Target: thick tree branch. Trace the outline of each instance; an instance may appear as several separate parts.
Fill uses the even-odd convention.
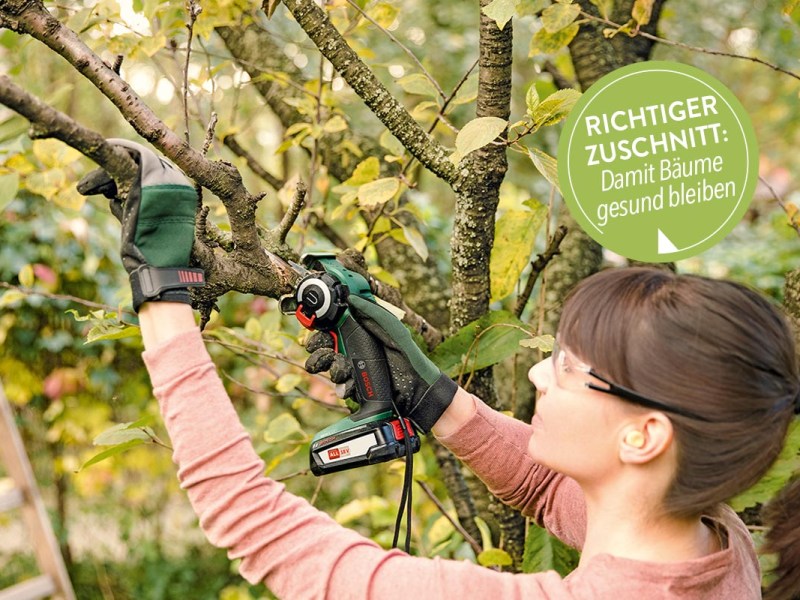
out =
[[[102,164],[113,177],[121,181],[130,181],[136,176],[136,164],[127,152],[106,142],[105,138],[98,133],[84,127],[68,116],[50,107],[15,84],[6,75],[0,75],[0,102],[21,115],[31,122],[32,138],[54,137],[74,147],[97,163]]]
[[[131,181],[136,174],[136,164],[125,151],[108,143],[99,133],[84,127],[66,115],[43,103],[17,86],[6,76],[0,76],[0,102],[30,120],[37,138],[52,137],[60,140],[80,151],[100,165],[119,181]],[[236,254],[221,251],[214,252],[205,235],[205,227],[198,230],[193,249],[194,261],[206,271],[207,286],[195,293],[198,304],[212,306],[218,297],[231,290],[235,290],[245,293],[255,293],[271,297],[278,297],[287,290],[288,282],[280,277],[264,275],[263,271],[254,268]]]
[[[425,167],[444,180],[451,183],[455,181],[457,174],[456,166],[448,159],[449,153],[444,147],[426,133],[396,98],[388,91],[364,62],[357,55],[330,21],[326,13],[312,0],[284,0],[284,4],[292,14],[300,26],[350,86],[386,127],[409,151]]]
[[[286,87],[274,82],[275,76],[280,73],[296,82],[305,82],[303,73],[292,63],[272,40],[269,32],[255,23],[244,27],[217,27],[217,32],[238,64],[250,75],[254,87],[286,128],[295,123],[309,120],[286,101],[288,97],[298,97],[307,92],[303,86],[298,84]],[[423,262],[412,248],[391,238],[387,238],[375,244],[381,265],[403,282],[405,302],[427,317],[436,327],[445,327],[449,319],[449,291],[445,278],[440,275],[436,264],[430,260]],[[349,130],[339,133],[327,134],[319,141],[319,157],[329,174],[341,182],[349,178],[358,162],[369,156],[381,157],[385,152],[374,137],[362,136],[356,131]],[[327,224],[316,216],[309,222],[337,247],[344,248],[350,245]],[[364,154],[357,157],[342,149],[345,137]],[[410,212],[403,211],[398,218],[405,224],[419,226]],[[381,161],[382,176],[396,175],[397,167]],[[274,75],[268,79],[265,74]]]
[[[234,250],[228,254],[213,251],[204,240],[196,240],[194,251],[195,257],[209,274],[209,283],[198,295],[204,304],[212,306],[219,294],[234,289],[277,298],[287,291],[287,284],[274,270],[262,251],[255,221],[255,209],[260,196],[254,196],[245,189],[240,174],[233,165],[220,161],[208,161],[201,153],[192,148],[164,124],[119,75],[87,47],[76,34],[53,17],[39,0],[0,0],[0,24],[17,32],[29,34],[63,57],[110,99],[141,136],[150,141],[198,183],[218,196],[226,207],[231,228]],[[292,254],[278,243],[278,231],[269,231],[266,244],[278,254]],[[106,162],[97,161],[103,168],[111,168]],[[69,142],[83,152],[78,142]],[[93,142],[83,142],[83,147]],[[220,278],[211,280],[215,274]]]
[[[152,143],[198,183],[219,197],[226,206],[236,247],[243,252],[255,253],[260,247],[254,220],[256,200],[243,186],[240,174],[232,165],[218,161],[209,161],[165,125],[120,76],[82,42],[78,36],[51,15],[40,0],[5,0],[0,3],[0,23],[19,33],[26,33],[43,43],[65,59],[100,90],[118,109],[140,135]]]

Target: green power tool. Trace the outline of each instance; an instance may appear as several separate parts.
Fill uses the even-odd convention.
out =
[[[292,294],[282,297],[280,304],[283,314],[294,314],[302,325],[308,329],[327,331],[334,337],[335,350],[345,355],[351,362],[355,385],[354,394],[360,410],[315,434],[310,447],[310,469],[316,476],[407,456],[420,449],[420,439],[409,420],[400,418],[394,405],[390,374],[385,352],[381,344],[360,325],[350,312],[348,297],[353,294],[375,303],[368,281],[359,274],[347,269],[331,253],[311,253],[303,256],[301,265],[288,263],[300,277]]]

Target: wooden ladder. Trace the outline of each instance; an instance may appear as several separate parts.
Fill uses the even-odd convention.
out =
[[[9,588],[0,589],[0,600],[37,600],[49,597],[65,600],[76,600],[55,536],[36,483],[31,466],[15,423],[13,413],[0,383],[0,462],[15,485],[11,490],[0,494],[0,512],[6,512],[20,507],[23,521],[32,544],[41,575],[24,581]]]

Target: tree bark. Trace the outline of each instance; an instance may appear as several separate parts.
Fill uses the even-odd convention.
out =
[[[570,44],[569,48],[578,81],[583,91],[607,73],[629,64],[648,60],[654,44],[652,40],[637,36],[632,38],[622,32],[609,39],[604,37],[603,32],[608,26],[596,21],[589,21],[581,25],[578,33]],[[609,20],[622,24],[630,20],[634,0],[617,0]],[[665,0],[654,0],[650,22],[640,30],[655,35],[661,10]],[[598,9],[588,0],[577,0],[583,11],[596,16],[600,16]]]

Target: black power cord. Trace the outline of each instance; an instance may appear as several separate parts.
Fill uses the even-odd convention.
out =
[[[395,528],[392,547],[396,548],[398,543],[403,514],[405,508],[406,520],[406,533],[404,549],[407,554],[410,554],[411,530],[412,495],[413,485],[413,453],[410,435],[405,418],[401,416],[399,419],[404,436],[405,454],[405,470],[403,487],[401,493],[401,499],[395,524]],[[393,406],[396,414],[400,414],[396,407],[393,402]]]

